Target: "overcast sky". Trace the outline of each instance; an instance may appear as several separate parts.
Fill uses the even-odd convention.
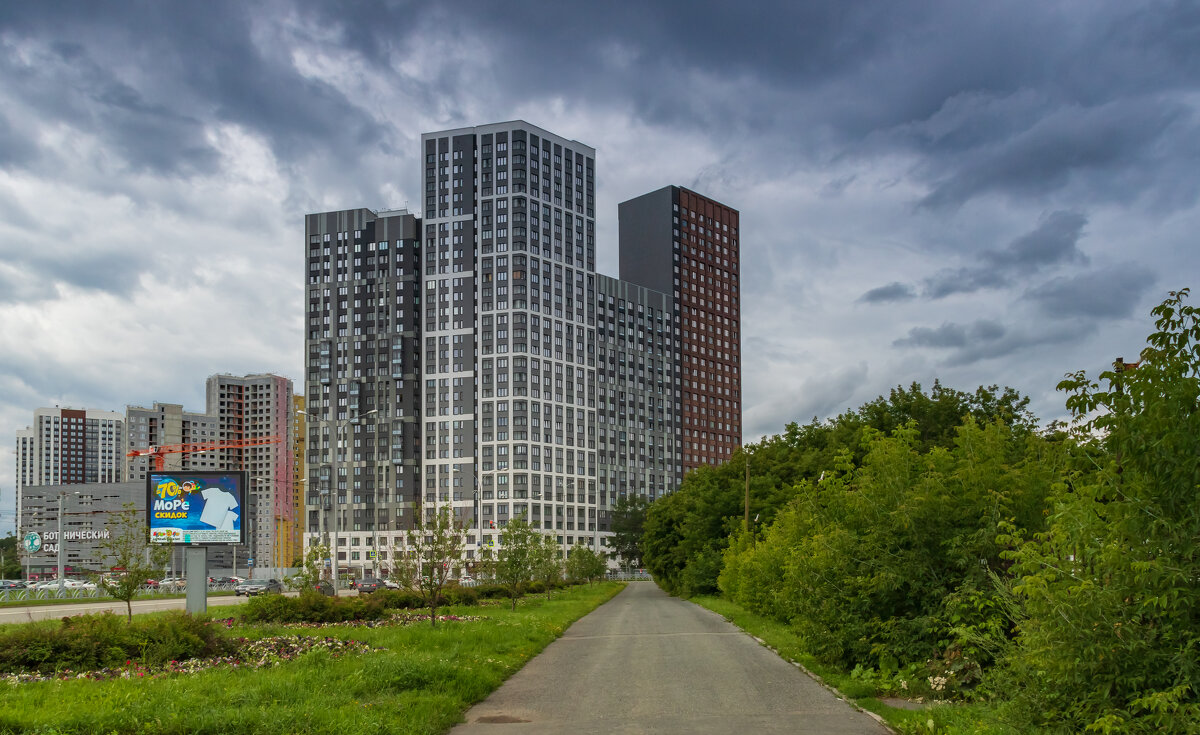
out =
[[[897,2],[458,2],[434,3],[203,2],[9,2],[0,4],[0,424],[6,447],[0,466],[0,529],[12,527],[15,435],[43,405],[114,410],[161,401],[203,411],[205,378],[212,373],[273,372],[303,380],[303,213],[353,207],[387,208],[420,203],[420,133],[518,118],[597,148],[598,270],[617,275],[617,203],[668,184],[689,187],[741,210],[745,439],[781,432],[786,423],[833,415],[911,381],[965,389],[995,383],[1020,389],[1045,421],[1065,414],[1055,383],[1069,370],[1100,371],[1117,356],[1136,357],[1152,324],[1149,311],[1170,290],[1197,285],[1200,170],[1200,6],[1193,2]]]

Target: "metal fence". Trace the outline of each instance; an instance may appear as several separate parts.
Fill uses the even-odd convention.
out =
[[[33,602],[50,600],[69,599],[91,600],[98,599],[114,599],[102,589],[67,588],[61,591],[55,587],[48,589],[8,589],[0,590],[0,603],[9,602]],[[186,583],[180,583],[166,586],[160,585],[156,586],[144,585],[136,593],[136,598],[152,598],[186,593]],[[236,583],[208,583],[208,592],[235,592]]]

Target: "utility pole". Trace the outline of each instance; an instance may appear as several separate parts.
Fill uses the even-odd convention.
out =
[[[747,534],[750,530],[750,488],[749,481],[750,455],[744,451],[745,461],[745,489],[744,512],[744,527]]]

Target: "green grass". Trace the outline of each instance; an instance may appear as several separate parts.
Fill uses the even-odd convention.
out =
[[[579,618],[616,594],[624,585],[610,583],[570,588],[547,601],[544,596],[526,597],[513,613],[507,606],[451,607],[439,613],[485,616],[486,620],[369,629],[346,626],[304,631],[270,626],[253,630],[253,637],[295,632],[364,640],[386,651],[336,659],[320,651],[270,669],[246,670],[219,668],[194,675],[142,680],[48,682],[0,687],[0,733],[337,733],[441,733],[459,721],[467,708],[485,697]]]
[[[943,735],[1016,735],[1015,731],[1000,722],[993,708],[984,704],[938,704],[914,711],[890,706],[879,699],[873,686],[851,677],[849,673],[822,663],[809,653],[802,640],[788,625],[757,615],[723,598],[702,596],[690,600],[720,615],[739,628],[762,640],[783,658],[798,663],[857,706],[877,714],[901,733],[921,733]]]

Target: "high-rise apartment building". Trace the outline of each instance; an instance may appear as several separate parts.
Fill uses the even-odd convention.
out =
[[[238,376],[220,374],[209,377],[206,382],[207,414],[217,421],[217,441],[227,442],[278,437],[279,441],[267,444],[219,449],[202,453],[213,456],[221,470],[244,470],[248,473],[249,485],[247,503],[248,557],[256,568],[279,568],[291,566],[292,558],[278,558],[276,541],[293,519],[295,487],[294,479],[293,414],[293,394],[291,381],[285,377],[269,374]]]
[[[338,568],[356,573],[387,567],[389,550],[401,544],[414,508],[419,506],[420,451],[419,426],[419,309],[424,306],[420,280],[420,248],[417,218],[408,212],[355,209],[306,216],[307,264],[305,439],[306,452],[305,517],[306,547],[323,539],[331,545]]]
[[[129,451],[174,445],[217,441],[219,433],[218,418],[209,414],[185,411],[181,404],[155,402],[152,407],[126,406],[125,421]],[[164,469],[171,471],[199,471],[224,469],[215,453],[175,453],[162,455]],[[154,459],[146,455],[127,458],[124,481],[144,480],[148,472],[154,469]]]
[[[736,211],[687,190],[670,187],[621,205],[621,280],[595,273],[595,150],[520,121],[427,133],[421,137],[425,217],[360,209],[307,215],[307,544],[335,535],[339,567],[355,574],[382,567],[417,512],[428,518],[447,505],[468,531],[467,557],[495,543],[507,522],[520,516],[567,548],[580,544],[604,551],[611,505],[627,493],[654,499],[675,489],[688,468],[726,460],[740,441],[740,335]],[[377,550],[377,565],[355,551]],[[328,478],[339,477],[335,494]]]
[[[674,296],[674,318],[680,329],[676,366],[682,382],[676,411],[681,431],[683,472],[705,464],[718,464],[728,460],[741,443],[741,376],[739,212],[734,209],[682,187],[669,186],[619,204],[620,268],[621,278]]]
[[[450,504],[459,520],[472,527],[468,547],[491,546],[508,519],[524,515],[532,524],[574,544],[595,530],[595,471],[595,445],[587,430],[595,425],[595,151],[590,147],[518,121],[423,134],[425,209],[422,231],[421,371],[423,399],[421,415],[423,511],[428,518],[442,504]]]
[[[22,488],[32,486],[116,482],[120,480],[125,459],[123,417],[120,413],[91,409],[56,408],[40,408],[35,411],[33,425],[17,432],[16,459],[16,495],[18,524],[22,515]]]

